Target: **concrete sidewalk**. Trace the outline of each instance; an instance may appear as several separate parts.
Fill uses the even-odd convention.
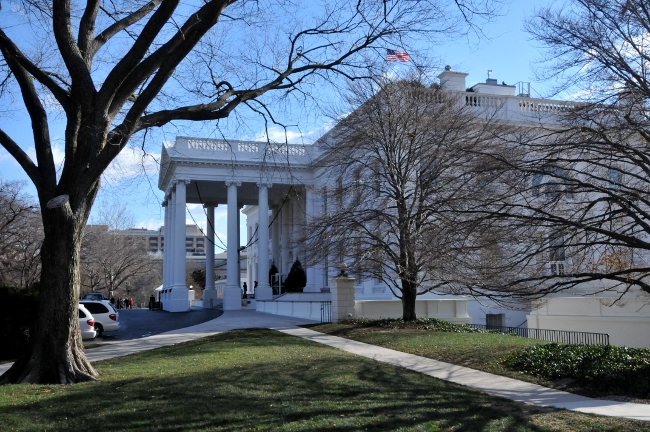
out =
[[[302,328],[277,329],[282,332],[336,348],[364,357],[412,370],[437,378],[481,390],[489,394],[540,406],[561,408],[586,413],[650,421],[650,405],[593,399],[586,397],[476,370],[372,345],[325,334]]]
[[[198,325],[144,338],[127,341],[89,350],[85,353],[92,362],[131,354],[196,339],[230,330],[249,328],[268,328],[326,345],[368,358],[419,372],[434,377],[484,391],[493,395],[540,406],[555,407],[586,413],[650,421],[650,405],[593,399],[512,379],[438,361],[334,336],[323,334],[297,326],[315,322],[310,320],[274,315],[248,310],[226,311],[221,317]],[[0,375],[9,368],[9,364],[0,366]]]

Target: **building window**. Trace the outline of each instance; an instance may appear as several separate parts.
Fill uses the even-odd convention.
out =
[[[354,176],[354,196],[355,204],[357,204],[361,198],[361,190],[362,186],[361,171],[362,170],[358,169],[354,172],[353,178]]]
[[[608,180],[608,186],[610,189],[617,190],[620,188],[622,176],[622,172],[617,168],[613,167],[609,167],[608,170],[607,176]]]
[[[341,210],[343,207],[343,181],[342,177],[339,177],[337,181],[336,194],[337,194],[338,202],[338,206]]]
[[[532,180],[532,193],[533,197],[537,197],[541,195],[541,186],[543,178],[542,174],[537,173],[533,175]]]
[[[561,276],[565,274],[565,261],[566,257],[565,248],[566,250],[564,236],[560,233],[554,233],[548,236],[549,253],[550,271],[551,275]]]
[[[491,328],[498,328],[505,327],[505,314],[501,313],[502,314],[486,314],[486,326],[488,329]]]
[[[329,286],[329,277],[330,279],[329,272],[329,260],[327,254],[324,259],[324,278],[325,276],[324,286],[327,287]]]
[[[551,262],[550,265],[550,271],[552,275],[559,276],[563,276],[565,273],[565,266],[563,262]]]
[[[554,233],[549,235],[548,239],[549,247],[549,259],[551,262],[556,261],[565,261],[565,249],[564,236],[560,233]]]

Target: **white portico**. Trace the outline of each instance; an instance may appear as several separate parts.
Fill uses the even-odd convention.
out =
[[[207,213],[206,280],[204,304],[217,304],[217,292],[214,285],[214,209],[219,205],[227,204],[227,279],[223,294],[223,308],[227,310],[240,309],[242,293],[239,269],[240,236],[239,211],[245,205],[257,206],[259,215],[273,215],[273,219],[260,217],[256,233],[256,261],[254,270],[258,283],[255,295],[258,300],[272,299],[272,290],[268,278],[271,261],[285,268],[301,251],[297,241],[299,221],[304,221],[313,205],[313,175],[309,165],[315,156],[313,146],[272,144],[257,142],[214,140],[183,137],[177,137],[176,141],[163,145],[159,183],[159,188],[165,192],[164,202],[166,242],[163,261],[163,287],[161,298],[164,310],[177,312],[189,310],[188,289],[185,283],[186,272],[185,243],[186,205],[190,203],[203,205]],[[306,268],[313,282],[317,277],[314,269]]]

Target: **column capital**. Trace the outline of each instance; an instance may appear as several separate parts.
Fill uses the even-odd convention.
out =
[[[266,188],[270,188],[274,185],[273,184],[272,182],[257,182],[256,184],[258,188],[264,186],[268,187]]]
[[[173,187],[182,182],[188,185],[191,183],[191,180],[187,179],[173,179],[175,180],[171,180],[170,185]]]
[[[168,205],[168,201],[166,197],[162,202],[161,205],[163,207],[167,207]]]
[[[228,180],[226,181],[225,182],[226,186],[229,187],[232,185],[235,185],[236,187],[240,187],[242,183],[240,182],[242,181]]]
[[[213,202],[204,202],[203,205],[204,208],[213,207],[213,208],[217,208],[218,206],[218,204]]]

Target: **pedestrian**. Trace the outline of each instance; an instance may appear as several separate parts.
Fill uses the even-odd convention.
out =
[[[154,295],[151,295],[149,301],[149,310],[153,310],[155,302],[155,298]]]
[[[132,297],[130,300],[129,298],[129,308],[132,309],[133,309],[134,301]]]
[[[243,297],[241,298],[247,298],[247,288],[248,290],[247,284],[245,281],[243,284]]]

